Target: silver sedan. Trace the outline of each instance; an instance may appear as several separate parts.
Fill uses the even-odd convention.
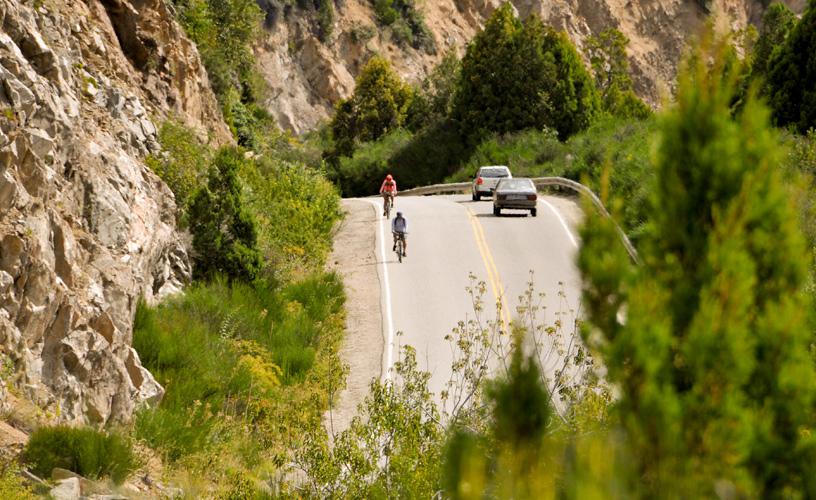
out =
[[[497,216],[501,215],[501,209],[511,209],[528,210],[534,218],[537,214],[537,193],[536,188],[532,180],[527,178],[512,178],[508,179],[501,179],[497,185],[493,195],[493,213]]]

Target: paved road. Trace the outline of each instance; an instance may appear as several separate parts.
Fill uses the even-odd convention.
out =
[[[391,249],[390,222],[379,218],[375,245],[381,286],[384,347],[383,356],[384,377],[398,355],[398,344],[412,344],[416,349],[420,367],[432,372],[431,389],[436,393],[442,390],[450,377],[452,356],[450,345],[444,338],[460,320],[473,316],[472,304],[466,291],[471,273],[488,283],[485,317],[494,318],[496,298],[503,300],[506,320],[514,317],[519,295],[524,292],[533,270],[536,292],[544,292],[548,321],[553,322],[555,311],[561,311],[565,324],[573,323],[580,296],[580,281],[574,262],[578,244],[576,228],[581,212],[574,202],[562,198],[540,197],[537,217],[526,216],[526,212],[507,212],[508,216],[494,217],[490,201],[472,202],[469,196],[456,196],[406,197],[397,199],[397,208],[405,213],[409,223],[408,256],[400,265]],[[544,369],[552,372],[554,365]]]

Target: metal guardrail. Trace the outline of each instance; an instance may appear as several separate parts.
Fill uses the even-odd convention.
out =
[[[609,213],[598,196],[588,187],[578,182],[562,177],[539,177],[532,179],[537,189],[548,187],[559,187],[569,189],[587,197],[604,217],[611,218]],[[471,185],[470,181],[461,183],[439,184],[415,188],[399,192],[399,196],[419,196],[453,194],[462,194],[470,191]],[[621,227],[615,222],[616,228],[623,244],[633,262],[639,264],[640,260],[636,250]]]

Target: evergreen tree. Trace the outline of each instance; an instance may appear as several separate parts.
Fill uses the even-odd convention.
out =
[[[588,127],[600,111],[600,100],[592,79],[585,67],[578,52],[565,33],[548,29],[544,40],[545,70],[542,91],[547,93],[551,109],[547,125],[556,130],[560,138],[564,139]]]
[[[807,8],[799,22],[793,27],[784,44],[777,50],[772,52],[768,65],[767,78],[769,100],[775,122],[781,126],[790,126],[802,133],[816,126],[816,0],[809,0]]]
[[[453,116],[459,122],[461,130],[475,143],[489,133],[504,133],[531,128],[552,127],[564,138],[587,127],[599,110],[599,100],[593,83],[574,47],[566,35],[545,27],[537,17],[531,16],[523,25],[515,16],[512,6],[506,2],[493,13],[483,29],[470,44],[464,57],[453,108]]]
[[[751,97],[736,118],[730,112],[737,72],[728,70],[727,44],[707,42],[681,73],[676,105],[662,120],[656,160],[656,179],[649,228],[641,243],[641,267],[630,266],[612,223],[592,214],[582,232],[584,244],[579,259],[590,323],[585,332],[599,332],[601,339],[594,344],[603,351],[609,379],[620,386],[619,415],[650,495],[713,496],[715,481],[733,485],[739,494],[763,497],[816,495],[816,443],[809,433],[814,424],[814,367],[808,351],[812,336],[809,327],[810,300],[804,291],[809,259],[797,222],[796,211],[779,177],[778,165],[782,159],[778,137],[768,123],[768,112]]]
[[[256,223],[252,215],[243,205],[238,174],[244,160],[240,151],[228,148],[224,148],[218,152],[208,175],[207,186],[199,189],[192,197],[189,210],[190,230],[193,236],[194,262],[196,275],[200,278],[209,279],[222,274],[232,279],[251,281],[257,277],[262,267],[262,256],[256,247],[257,241]]]
[[[629,72],[629,65],[626,50],[630,40],[617,29],[609,28],[598,35],[590,37],[586,40],[587,52],[595,78],[596,86],[600,94],[604,109],[616,116],[640,118],[647,118],[651,113],[651,109],[634,93],[632,81]]]
[[[404,124],[413,94],[411,88],[400,79],[387,60],[380,56],[374,56],[366,65],[357,79],[354,95],[349,99],[340,101],[336,108],[335,116],[331,123],[332,135],[334,142],[334,152],[329,157],[349,156],[353,153],[355,141],[373,141],[400,127]]]
[[[781,3],[772,3],[762,16],[762,23],[757,40],[752,52],[752,78],[765,77],[768,67],[768,63],[774,50],[783,45],[788,35],[796,22],[796,16],[787,6]]]
[[[541,119],[535,110],[544,104],[543,94],[528,77],[516,54],[517,41],[523,28],[521,22],[515,17],[512,6],[505,2],[489,18],[484,28],[469,45],[462,61],[462,68],[454,103],[454,115],[464,133],[477,140],[491,132],[501,133],[536,126]],[[525,91],[521,88],[522,84],[531,86]],[[527,61],[532,63],[535,59]]]

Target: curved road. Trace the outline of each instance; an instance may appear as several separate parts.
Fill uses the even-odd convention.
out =
[[[526,290],[532,270],[536,292],[545,294],[543,303],[547,308],[542,318],[551,324],[559,310],[563,324],[571,324],[576,316],[580,297],[579,276],[574,264],[578,243],[577,230],[580,214],[577,204],[564,198],[540,196],[537,218],[520,211],[509,211],[506,216],[493,217],[491,201],[472,202],[469,196],[397,197],[396,207],[405,214],[409,224],[408,257],[400,264],[391,248],[390,222],[380,216],[377,221],[375,252],[381,287],[381,302],[384,345],[383,356],[383,377],[388,377],[402,343],[416,347],[419,366],[432,374],[430,388],[437,395],[450,379],[452,355],[450,345],[444,338],[460,320],[473,317],[473,307],[465,289],[470,283],[470,273],[487,283],[484,319],[495,318],[495,301],[502,300],[506,320],[514,319],[519,294]],[[381,216],[381,199],[368,199],[376,205]],[[555,369],[557,362],[543,368],[551,374]]]

